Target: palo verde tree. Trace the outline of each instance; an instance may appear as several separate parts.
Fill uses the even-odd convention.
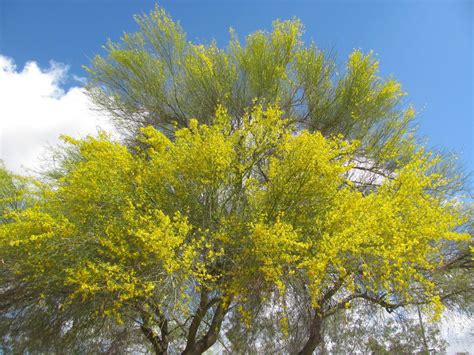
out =
[[[361,301],[390,311],[413,305],[435,318],[441,314],[445,301],[470,289],[468,277],[459,288],[446,287],[450,273],[470,264],[468,252],[470,212],[466,200],[452,194],[460,183],[438,156],[417,145],[407,127],[414,110],[401,107],[403,93],[397,81],[378,78],[376,60],[356,50],[349,58],[345,73],[338,77],[333,63],[314,46],[303,46],[299,21],[275,22],[273,31],[250,34],[243,46],[233,34],[229,47],[222,51],[215,43],[202,47],[187,42],[182,30],[159,7],[148,16],[137,17],[141,32],[124,36],[122,43],[109,43],[106,57],[97,57],[91,64],[89,93],[98,105],[109,112],[126,135],[124,143],[111,139],[106,133],[83,139],[64,138],[67,153],[49,179],[36,187],[33,207],[8,213],[8,222],[0,225],[1,274],[0,302],[2,334],[7,351],[43,351],[112,352],[151,351],[155,353],[200,354],[214,346],[233,352],[275,352],[312,354],[323,341],[326,322]]]

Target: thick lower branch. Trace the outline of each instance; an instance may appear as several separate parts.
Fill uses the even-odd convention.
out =
[[[320,314],[316,312],[315,316],[313,318],[310,326],[308,339],[302,349],[298,353],[298,355],[311,355],[315,350],[317,346],[321,343],[323,339],[322,334],[322,322],[323,320]]]
[[[346,307],[346,303],[356,298],[362,298],[378,304],[386,309],[390,312],[403,305],[401,304],[393,304],[385,301],[383,296],[373,297],[365,293],[355,293],[341,300],[333,306],[323,311],[325,303],[330,300],[340,287],[342,285],[343,279],[341,278],[336,282],[335,286],[326,293],[319,301],[319,309],[315,311],[315,315],[310,325],[308,339],[298,355],[309,355],[313,353],[317,346],[323,341],[322,330],[323,320],[337,312],[337,311]]]
[[[186,348],[184,354],[187,350],[191,349],[196,341],[196,335],[203,318],[208,310],[207,304],[208,306],[208,291],[204,288],[202,288],[200,296],[200,302],[196,313],[193,318],[188,331]]]
[[[166,355],[167,353],[167,347],[168,349],[167,343],[165,343],[155,334],[153,330],[141,324],[140,328],[142,332],[153,347],[155,354],[160,355]]]
[[[217,306],[212,318],[212,320],[207,331],[203,337],[197,341],[191,342],[189,335],[188,338],[187,345],[185,349],[182,354],[185,355],[194,355],[201,354],[210,348],[217,341],[222,324],[229,307],[229,303],[219,299],[217,302]],[[214,300],[209,301],[205,308],[205,312],[202,316],[200,322],[205,314],[212,306],[215,303],[216,299],[212,299]],[[192,339],[195,339],[195,333]]]
[[[155,306],[150,307],[154,312],[155,319],[153,320],[158,322],[153,324],[159,327],[161,333],[161,337],[152,329],[153,325],[150,324],[150,319],[149,314],[142,310],[142,316],[143,322],[140,326],[141,331],[150,343],[151,343],[156,354],[164,355],[168,353],[168,342],[169,344],[168,335],[169,335],[168,328],[168,321],[158,308]]]

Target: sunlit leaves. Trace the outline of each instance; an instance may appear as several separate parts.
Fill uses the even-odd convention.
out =
[[[109,112],[133,139],[141,128],[150,124],[171,136],[175,129],[185,127],[195,118],[201,123],[209,124],[219,104],[223,106],[236,123],[252,103],[271,104],[278,102],[289,121],[312,131],[320,131],[325,137],[342,134],[347,138],[361,141],[358,149],[366,158],[373,157],[383,165],[404,164],[402,159],[407,153],[404,148],[412,143],[408,126],[413,117],[413,109],[404,105],[401,85],[393,79],[380,78],[378,71],[379,63],[373,53],[364,54],[358,49],[349,55],[345,68],[338,69],[331,55],[318,49],[314,43],[306,46],[303,40],[303,26],[299,20],[273,21],[272,31],[255,31],[241,41],[232,29],[228,47],[220,48],[214,40],[207,44],[187,42],[183,28],[158,6],[151,14],[136,17],[140,30],[134,34],[126,34],[119,43],[108,42],[106,56],[97,56],[88,69],[90,76],[89,93],[98,105]]]
[[[257,106],[245,114],[235,128],[231,130],[233,119],[222,107],[210,126],[191,120],[188,128],[178,129],[173,142],[164,134],[150,127],[143,129],[138,139],[141,145],[130,149],[104,134],[82,140],[65,139],[80,156],[70,168],[69,172],[58,180],[35,208],[13,215],[13,222],[3,225],[1,232],[5,260],[20,282],[30,282],[43,294],[58,292],[51,284],[65,284],[69,302],[93,302],[101,315],[115,315],[120,321],[131,303],[152,299],[169,312],[181,312],[189,297],[185,291],[181,297],[170,299],[168,294],[194,286],[208,288],[223,295],[241,296],[243,303],[254,284],[270,296],[275,289],[284,294],[287,283],[293,278],[306,277],[315,308],[319,306],[321,292],[332,284],[335,277],[344,280],[340,288],[346,292],[384,292],[405,301],[424,295],[435,301],[439,299],[427,272],[436,268],[442,260],[442,242],[464,240],[469,237],[456,231],[465,221],[459,205],[430,192],[447,179],[434,168],[439,161],[420,149],[404,167],[385,180],[378,190],[364,196],[347,178],[357,144],[345,141],[342,137],[324,138],[321,133],[304,131],[296,133],[277,107],[264,108]]]

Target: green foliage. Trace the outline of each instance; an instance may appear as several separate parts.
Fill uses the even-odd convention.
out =
[[[428,192],[449,179],[431,169],[439,161],[420,149],[413,154],[410,161],[372,193],[363,195],[347,177],[358,143],[349,143],[341,137],[326,138],[319,132],[297,131],[277,107],[256,106],[242,117],[236,129],[233,117],[220,107],[210,126],[190,120],[189,127],[177,130],[173,141],[152,127],[144,128],[136,140],[139,144],[132,147],[113,141],[105,134],[80,140],[64,138],[76,153],[66,173],[39,192],[41,197],[32,208],[10,213],[11,222],[0,226],[0,245],[3,256],[3,310],[16,316],[8,320],[13,328],[38,327],[38,314],[49,318],[48,330],[74,334],[101,320],[143,331],[144,336],[155,339],[155,351],[161,347],[202,352],[213,344],[231,304],[245,325],[251,326],[259,311],[251,305],[257,300],[265,307],[279,307],[277,332],[286,337],[292,321],[284,310],[290,308],[296,284],[303,282],[308,307],[324,319],[357,298],[369,299],[390,309],[421,300],[430,305],[434,315],[440,315],[442,295],[434,282],[434,271],[444,262],[443,247],[445,243],[464,243],[470,236],[455,230],[466,221],[463,209],[455,202]],[[197,323],[200,310],[219,328],[197,326],[193,340],[191,328],[184,324],[191,313]],[[12,300],[11,294],[23,296]]]
[[[22,210],[30,204],[31,200],[31,196],[29,195],[30,179],[13,174],[7,171],[3,165],[3,164],[0,160],[0,224],[9,221],[8,215],[10,212]]]
[[[191,119],[196,118],[203,123],[210,123],[218,105],[224,106],[234,120],[238,120],[250,106],[257,102],[265,105],[278,102],[288,120],[312,131],[319,131],[325,136],[343,134],[345,138],[360,140],[359,150],[361,155],[379,160],[379,156],[389,159],[393,166],[407,154],[406,145],[413,139],[407,134],[408,126],[414,115],[413,108],[402,108],[404,92],[394,79],[383,79],[378,76],[378,63],[372,53],[365,54],[356,49],[349,57],[345,70],[338,74],[333,60],[313,44],[305,46],[302,39],[303,27],[298,20],[275,21],[271,32],[260,31],[250,34],[242,45],[233,29],[228,47],[222,50],[213,42],[207,45],[189,43],[182,28],[162,9],[157,7],[150,15],[137,16],[136,20],[140,27],[140,32],[125,35],[119,43],[107,42],[105,56],[96,56],[87,70],[90,76],[89,93],[96,103],[111,114],[120,128],[133,138],[141,127],[151,124],[171,136],[176,127],[187,127]]]
[[[442,338],[438,324],[418,320],[416,309],[410,309],[388,314],[382,312],[369,304],[359,302],[349,311],[343,312],[327,322],[326,329],[328,342],[325,347],[328,353],[346,353],[349,348],[353,352],[383,354],[393,354],[408,353],[412,354],[435,353],[445,353],[447,344]]]

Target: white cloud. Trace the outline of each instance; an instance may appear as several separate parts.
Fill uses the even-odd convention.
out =
[[[443,317],[442,327],[441,327],[444,338],[448,341],[449,345],[447,349],[447,354],[468,353],[474,349],[474,319],[466,315],[462,315],[446,311]]]
[[[7,168],[16,172],[26,172],[26,169],[38,169],[41,165],[41,157],[48,153],[47,146],[58,144],[58,135],[65,134],[77,137],[95,133],[99,128],[111,131],[112,127],[106,117],[91,109],[92,105],[82,87],[72,87],[67,90],[62,89],[62,84],[68,77],[68,66],[59,63],[51,62],[50,67],[42,70],[34,60],[26,64],[22,70],[18,70],[13,60],[0,54],[0,157],[4,162]]]

